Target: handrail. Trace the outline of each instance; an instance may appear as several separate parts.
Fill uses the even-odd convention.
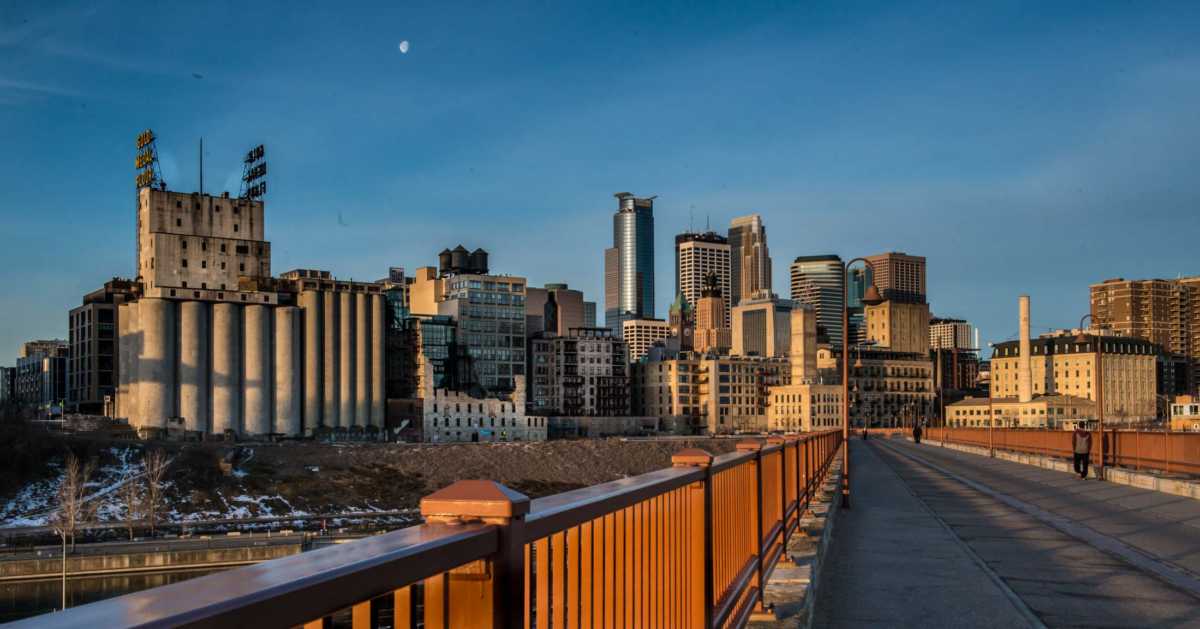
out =
[[[437,523],[407,528],[364,539],[163,586],[20,621],[15,626],[35,626],[45,628],[92,626],[97,627],[175,626],[204,627],[259,626],[296,626],[333,611],[414,583],[497,552],[497,527],[485,524],[450,525]]]
[[[840,430],[738,442],[738,451],[718,456],[694,449],[676,452],[670,468],[533,500],[492,481],[460,481],[421,499],[424,524],[373,537],[123,596],[26,621],[37,626],[303,626],[307,629],[327,626],[330,616],[347,616],[355,629],[367,629],[386,613],[396,629],[423,625],[430,629],[451,627],[681,626],[710,628],[744,626],[751,614],[764,611],[763,588],[810,505],[843,443]]]

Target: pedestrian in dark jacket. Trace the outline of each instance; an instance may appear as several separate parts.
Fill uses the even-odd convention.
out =
[[[1086,479],[1088,472],[1092,442],[1092,434],[1081,425],[1077,425],[1072,437],[1074,458],[1074,469],[1076,473],[1080,474],[1081,479]]]
[[[918,424],[914,426],[913,433],[914,443],[919,444],[923,433],[922,427]]]

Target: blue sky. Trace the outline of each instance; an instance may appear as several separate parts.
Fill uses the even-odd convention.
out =
[[[935,315],[968,317],[993,342],[1014,336],[1018,294],[1032,294],[1034,327],[1073,326],[1087,310],[1087,285],[1111,277],[1166,277],[1199,273],[1200,138],[1200,3],[770,3],[710,9],[699,3],[603,5],[333,5],[305,12],[270,2],[152,3],[7,3],[0,6],[0,364],[10,364],[23,339],[66,335],[66,311],[109,277],[132,275],[134,255],[133,138],[146,127],[155,129],[166,178],[171,188],[192,191],[197,184],[197,141],[205,137],[206,189],[236,188],[242,152],[264,142],[270,165],[267,228],[276,272],[298,267],[329,269],[342,278],[377,279],[392,265],[434,265],[438,250],[458,243],[490,250],[495,270],[527,276],[536,285],[564,281],[602,302],[602,250],[610,244],[613,191],[656,194],[657,306],[663,316],[673,291],[671,237],[694,222],[724,228],[733,216],[759,211],[767,224],[777,292],[787,296],[787,265],[794,256],[834,252],[847,257],[896,250],[928,256],[929,296]]]

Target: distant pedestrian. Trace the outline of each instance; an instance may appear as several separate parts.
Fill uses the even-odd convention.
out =
[[[862,437],[863,441],[868,440],[869,435],[868,430],[865,426],[862,430]]]
[[[1091,432],[1085,429],[1082,424],[1078,424],[1075,429],[1073,436],[1074,470],[1080,475],[1081,479],[1087,478],[1090,455],[1092,444],[1092,436]]]
[[[920,424],[915,424],[913,430],[913,435],[914,443],[920,444],[923,430]]]

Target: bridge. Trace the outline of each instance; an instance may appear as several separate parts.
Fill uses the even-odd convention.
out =
[[[86,605],[25,621],[41,627],[95,626],[512,627],[660,627],[823,626],[1200,626],[1200,500],[1125,484],[1087,480],[1054,469],[977,453],[986,443],[996,452],[1054,458],[1062,438],[1045,432],[1037,439],[1014,430],[936,429],[919,446],[893,434],[843,440],[842,431],[744,440],[733,453],[714,457],[699,449],[675,454],[672,468],[534,500],[489,481],[461,481],[422,499],[423,524],[361,540]],[[826,511],[830,535],[821,544],[810,596],[800,614],[774,621],[781,609],[770,594],[814,512]],[[1167,476],[1166,468],[1200,460],[1200,440],[1166,440],[1158,451],[1149,446],[1136,454],[1137,473]],[[1125,469],[1124,434],[1101,435],[1109,470]],[[847,478],[851,501],[841,506]]]

